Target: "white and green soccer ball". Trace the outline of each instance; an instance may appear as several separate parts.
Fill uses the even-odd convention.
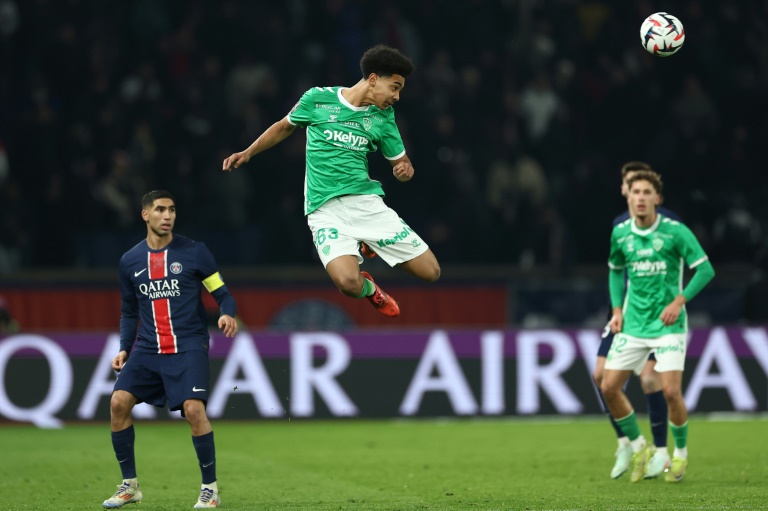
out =
[[[667,57],[676,53],[682,46],[685,40],[685,32],[682,24],[678,18],[666,12],[658,12],[647,17],[642,24],[640,30],[640,36],[641,42],[646,51],[656,56],[663,57]]]

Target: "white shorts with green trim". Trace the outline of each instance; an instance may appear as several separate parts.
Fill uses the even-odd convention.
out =
[[[639,338],[622,333],[618,333],[614,337],[611,347],[606,358],[605,369],[618,370],[631,370],[639,374],[646,362],[650,353],[654,352],[656,360],[655,372],[684,371],[688,333],[669,334],[656,338]]]
[[[394,210],[388,207],[379,195],[345,195],[328,200],[319,208],[308,215],[307,220],[317,252],[324,266],[337,257],[344,255],[356,256],[359,264],[363,263],[363,259],[359,251],[359,242],[363,241],[387,263],[391,266],[411,260],[427,251],[429,247],[398,215]]]

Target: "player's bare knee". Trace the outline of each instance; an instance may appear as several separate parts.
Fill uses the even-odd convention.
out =
[[[670,406],[674,406],[679,403],[683,401],[682,391],[678,385],[665,385],[662,389],[666,400]]]
[[[649,394],[657,392],[662,389],[662,385],[659,377],[655,375],[651,375],[641,374],[640,379],[641,387],[644,394]]]
[[[619,394],[620,388],[603,379],[601,382],[600,387],[601,392],[606,400],[609,400],[614,398]]]
[[[430,282],[435,282],[440,278],[441,274],[441,269],[439,265],[435,261],[435,264],[429,268],[427,275],[423,280]]]
[[[441,274],[441,269],[439,265],[435,260],[434,264],[421,265],[417,268],[414,268],[411,270],[413,274],[423,281],[428,282],[435,282],[440,278]]]
[[[360,295],[364,284],[362,277],[356,276],[344,276],[335,278],[334,282],[341,293],[347,296],[356,297]]]
[[[205,406],[201,400],[189,400],[184,402],[183,409],[184,407],[184,414],[189,423],[193,425],[199,424],[207,420],[207,414],[206,416]]]
[[[110,414],[113,419],[120,420],[126,417],[130,414],[132,407],[131,399],[124,393],[118,392],[113,392],[110,402]]]

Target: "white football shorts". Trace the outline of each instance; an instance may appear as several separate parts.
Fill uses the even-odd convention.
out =
[[[359,241],[363,241],[387,263],[391,266],[411,260],[427,251],[429,247],[398,215],[394,210],[388,207],[379,195],[345,195],[328,200],[319,208],[308,215],[307,220],[317,252],[324,266],[337,257],[344,255],[356,255],[359,265],[364,261],[360,253]]]
[[[650,353],[654,352],[656,360],[655,372],[684,371],[688,333],[669,334],[656,338],[640,338],[621,333],[614,335],[611,347],[606,358],[605,369],[620,370],[631,370],[638,374],[646,362]]]

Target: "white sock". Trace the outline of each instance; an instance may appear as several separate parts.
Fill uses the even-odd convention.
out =
[[[633,447],[633,452],[639,452],[646,448],[646,442],[645,438],[641,435],[639,437],[632,441],[631,440],[632,449]]]
[[[217,481],[213,481],[215,482],[204,484],[202,484],[202,488],[207,488],[211,489],[215,492],[218,493]]]
[[[138,487],[138,483],[137,478],[133,478],[129,479],[124,479],[123,482],[126,483],[126,482],[130,484],[133,487]]]
[[[630,442],[628,438],[629,437],[623,436],[618,438],[618,444],[620,448],[623,447],[630,446]]]
[[[679,448],[675,447],[673,455],[674,457],[683,459],[687,459],[687,447],[681,448]]]

